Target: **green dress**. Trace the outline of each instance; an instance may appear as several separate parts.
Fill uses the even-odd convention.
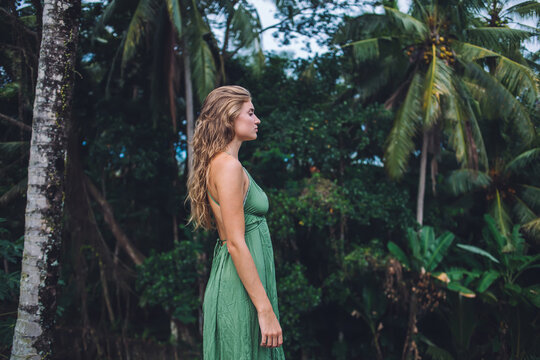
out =
[[[235,266],[227,249],[226,241],[218,239],[215,246],[210,276],[205,292],[203,304],[203,360],[285,360],[283,347],[269,348],[260,346],[261,336],[256,308],[253,304],[238,275]],[[245,241],[256,266],[261,281],[276,315],[279,320],[273,249],[267,223],[264,216],[268,210],[268,199],[264,192],[254,181],[244,167],[249,179],[249,186],[244,201],[245,233]]]

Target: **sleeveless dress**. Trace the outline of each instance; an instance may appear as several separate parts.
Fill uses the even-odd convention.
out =
[[[211,270],[203,301],[203,360],[285,360],[282,346],[275,348],[262,347],[257,312],[237,273],[236,268],[228,251],[226,241],[218,239],[215,246]],[[256,266],[259,276],[276,316],[279,320],[273,249],[267,223],[264,216],[268,210],[268,200],[266,194],[255,182],[244,167],[249,179],[249,185],[244,201],[245,233],[245,241]]]

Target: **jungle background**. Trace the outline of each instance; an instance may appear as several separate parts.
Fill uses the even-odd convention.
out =
[[[259,140],[242,145],[241,161],[270,197],[269,225],[273,241],[284,348],[288,359],[540,359],[540,219],[539,54],[524,45],[538,42],[540,5],[535,1],[467,0],[415,0],[402,12],[394,1],[278,0],[275,27],[263,29],[254,5],[247,0],[116,0],[83,2],[69,143],[65,206],[55,338],[55,359],[201,359],[202,299],[217,236],[215,232],[196,232],[186,223],[190,205],[185,203],[189,151],[186,137],[206,94],[217,85],[238,84],[250,90],[260,123]],[[43,8],[40,1],[0,1],[0,275],[0,358],[9,358],[17,311],[24,228],[29,144]],[[315,39],[328,50],[304,59],[285,52],[267,52],[259,45],[262,32],[274,31],[284,45],[300,35]]]

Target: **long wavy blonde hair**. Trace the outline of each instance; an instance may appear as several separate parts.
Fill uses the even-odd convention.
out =
[[[207,196],[208,182],[208,169],[210,162],[215,155],[225,150],[226,146],[235,138],[234,121],[238,116],[244,103],[252,100],[249,91],[239,86],[222,86],[209,93],[204,102],[199,116],[196,123],[192,142],[193,150],[193,166],[188,178],[188,193],[186,201],[191,203],[191,212],[188,223],[193,223],[196,229],[200,227],[207,229],[214,229],[214,223],[211,215],[211,211]]]

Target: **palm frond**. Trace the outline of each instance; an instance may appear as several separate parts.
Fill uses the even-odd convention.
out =
[[[458,161],[464,167],[473,168],[476,170],[480,167],[486,170],[488,169],[488,159],[482,134],[478,121],[478,115],[480,112],[475,98],[467,86],[460,77],[453,77],[452,81],[454,90],[447,96],[447,105],[449,109],[445,114],[453,126],[450,132],[450,140],[452,147],[456,153],[456,157]]]
[[[391,8],[385,6],[386,15],[388,15],[393,22],[401,31],[405,33],[410,37],[419,40],[423,40],[429,36],[429,31],[425,24],[417,19],[396,9]]]
[[[0,206],[5,206],[18,196],[23,194],[25,191],[27,187],[28,178],[26,177],[22,179],[19,182],[13,186],[1,196],[0,197]]]
[[[458,57],[462,59],[467,63],[478,60],[491,57],[498,59],[495,77],[515,96],[519,96],[525,101],[530,104],[534,104],[539,95],[539,91],[538,87],[537,78],[533,71],[525,65],[516,62],[494,51],[473,44],[455,41],[454,47],[458,52]]]
[[[506,237],[510,234],[512,226],[510,216],[501,196],[499,190],[496,190],[495,197],[491,204],[489,213],[494,220],[496,225],[501,233]]]
[[[92,38],[94,38],[98,36],[105,27],[105,25],[109,21],[115,10],[118,3],[118,1],[116,0],[112,0],[105,8],[101,16],[99,16],[94,27],[92,31]]]
[[[180,6],[178,0],[166,0],[166,5],[170,21],[173,25],[176,31],[177,37],[180,38],[183,36],[183,32],[182,15]]]
[[[468,40],[472,43],[492,49],[501,49],[501,44],[518,44],[527,39],[528,39],[535,35],[529,31],[522,30],[503,27],[477,27],[479,28],[467,29]]]
[[[537,17],[540,17],[540,3],[535,0],[528,0],[530,1],[525,1],[517,4],[510,7],[504,11],[504,14],[516,14],[525,19],[529,19]]]
[[[452,171],[446,180],[450,187],[451,192],[455,195],[466,193],[481,188],[485,188],[491,183],[492,179],[486,173],[472,170],[470,169],[460,169]]]
[[[196,5],[195,0],[193,0],[192,13],[191,11],[192,21],[191,29],[193,36],[191,36],[191,58],[193,77],[194,83],[199,100],[202,103],[209,92],[214,88],[216,79],[216,65],[210,48],[204,37],[209,31],[208,27],[204,21]]]
[[[368,60],[376,59],[380,57],[379,46],[379,38],[372,38],[368,39],[356,41],[343,45],[342,48],[346,48],[347,47],[352,46],[353,50],[353,55],[356,61],[361,62]]]
[[[247,8],[244,3],[240,3],[234,13],[231,23],[231,29],[236,39],[239,43],[238,46],[245,47],[260,46],[260,35],[262,28],[261,22],[257,12],[254,8]]]
[[[387,16],[380,14],[371,14],[363,14],[355,18],[346,19],[339,27],[332,40],[332,44],[342,44],[352,40],[356,40],[381,36],[388,36],[391,30],[388,22],[389,18]]]
[[[505,166],[505,171],[513,173],[514,172],[521,170],[531,164],[538,164],[537,162],[540,158],[540,148],[535,148],[526,151],[517,156]]]
[[[535,210],[540,208],[540,187],[538,187],[530,185],[521,185],[522,190],[521,195],[521,196],[525,202],[529,204]]]
[[[252,55],[251,58],[254,71],[259,74],[264,66],[265,58],[262,48],[262,42],[261,37],[262,27],[258,12],[254,8],[243,3],[240,3],[234,13],[231,22],[231,30],[236,41],[236,46],[251,51]]]
[[[405,100],[399,109],[392,129],[388,137],[385,158],[385,165],[390,175],[395,178],[401,177],[405,171],[407,166],[407,162],[411,152],[414,150],[414,137],[417,131],[421,126],[422,75],[417,71],[413,76]]]
[[[517,196],[514,196],[515,203],[514,204],[513,210],[515,215],[516,215],[518,222],[521,224],[529,222],[538,218],[538,217],[534,212],[522,199]]]
[[[522,225],[522,229],[529,234],[539,240],[540,236],[540,217],[526,223]]]
[[[133,57],[143,38],[149,34],[159,13],[159,8],[162,3],[158,0],[140,0],[135,11],[125,34],[124,44],[122,56],[122,69],[124,69],[128,61]]]
[[[483,112],[484,116],[493,117],[503,117],[508,121],[512,121],[516,126],[516,130],[523,140],[525,144],[529,144],[533,139],[535,131],[528,112],[520,101],[496,78],[487,73],[481,66],[474,62],[461,63],[465,69],[466,76],[473,80],[483,88],[483,96],[478,99],[483,105]],[[481,95],[478,91],[475,95]]]
[[[9,155],[14,153],[23,151],[27,151],[27,150],[29,146],[29,142],[27,141],[12,141],[10,142],[0,142],[0,153]]]
[[[506,57],[502,56],[499,59],[496,70],[496,76],[503,85],[513,94],[521,99],[527,104],[533,105],[538,100],[540,93],[538,86],[538,78],[530,68],[525,65],[516,62]]]
[[[428,70],[425,77],[423,91],[424,91],[422,109],[423,107],[424,123],[424,127],[431,128],[439,120],[441,112],[441,100],[443,96],[448,95],[452,93],[452,70],[439,59],[436,54],[436,48],[434,44],[432,46],[432,59]]]

